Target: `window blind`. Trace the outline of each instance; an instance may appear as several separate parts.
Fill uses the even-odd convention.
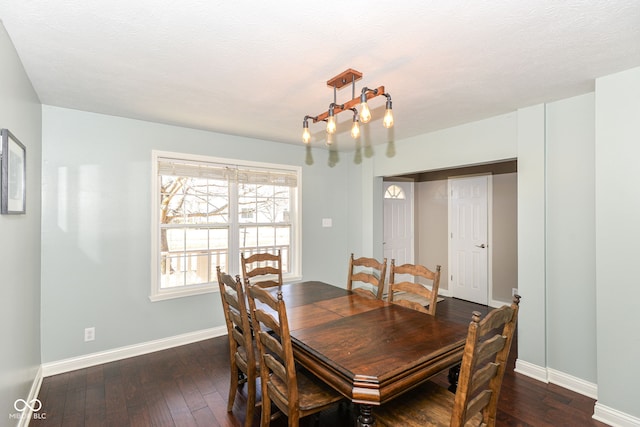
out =
[[[249,168],[245,166],[219,164],[203,162],[191,161],[187,162],[180,160],[165,158],[158,158],[158,175],[183,176],[198,178],[225,180],[232,182],[253,184],[272,185],[297,188],[297,172],[281,169],[255,168]]]

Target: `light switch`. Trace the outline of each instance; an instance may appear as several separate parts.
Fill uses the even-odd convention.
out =
[[[332,227],[332,218],[323,218],[322,221],[322,227]]]

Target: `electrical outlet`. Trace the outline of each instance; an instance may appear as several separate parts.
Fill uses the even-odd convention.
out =
[[[85,328],[84,335],[84,341],[86,342],[95,340],[95,327],[88,327],[90,328]]]
[[[518,289],[516,288],[512,288],[512,296],[514,296],[518,294]]]

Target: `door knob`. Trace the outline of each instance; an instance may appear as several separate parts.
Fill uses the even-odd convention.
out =
[[[480,244],[482,245],[475,245],[476,247],[481,248],[486,248],[486,245],[484,244]]]

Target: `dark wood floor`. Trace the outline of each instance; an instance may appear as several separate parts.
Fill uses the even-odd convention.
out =
[[[32,420],[30,426],[210,426],[244,426],[246,387],[238,396],[232,413],[226,412],[229,377],[227,336],[223,336],[167,350],[45,378],[38,398],[43,402],[40,414],[47,417],[43,420]],[[513,372],[518,349],[515,340],[510,357],[510,363],[503,383],[498,412],[498,426],[606,426],[591,418],[594,407],[594,400],[551,384],[545,384]],[[354,426],[358,410],[354,405],[344,404],[320,414],[319,420],[312,416],[302,420],[301,426],[315,425],[337,427]],[[473,310],[488,312],[486,307],[446,297],[438,306],[437,315],[467,324]],[[286,417],[272,422],[273,426],[286,426]],[[447,386],[446,373],[434,379]],[[253,423],[259,426],[259,409]]]

